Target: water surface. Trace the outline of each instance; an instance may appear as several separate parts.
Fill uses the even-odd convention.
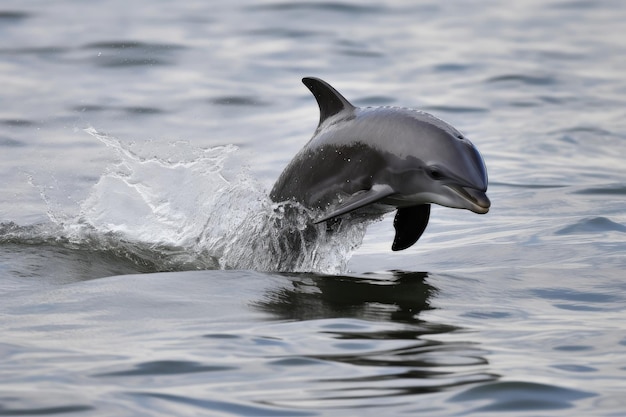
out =
[[[23,2],[7,0],[0,7],[0,177],[0,415],[179,416],[191,415],[282,416],[402,415],[621,416],[626,412],[625,237],[626,75],[625,9],[620,1],[432,2],[198,2]],[[492,208],[486,216],[436,206],[424,236],[409,250],[392,254],[393,219],[348,228],[337,240],[318,235],[314,252],[282,253],[272,223],[289,232],[300,225],[285,222],[265,196],[282,169],[311,136],[318,120],[317,105],[300,80],[304,75],[325,78],[358,106],[394,105],[420,108],[448,121],[469,137],[482,153],[489,172]]]

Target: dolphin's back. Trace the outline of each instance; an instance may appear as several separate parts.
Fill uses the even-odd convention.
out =
[[[296,201],[309,208],[323,209],[344,194],[349,195],[361,191],[371,189],[376,180],[381,181],[392,166],[399,171],[415,162],[418,156],[426,155],[435,146],[420,144],[422,138],[433,138],[441,129],[427,118],[432,116],[411,110],[388,107],[379,108],[352,108],[349,114],[338,114],[320,124],[313,137],[293,159],[280,176],[272,189],[270,196],[275,201]]]

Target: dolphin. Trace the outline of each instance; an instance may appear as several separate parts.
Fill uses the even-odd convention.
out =
[[[429,221],[431,203],[453,208],[466,209],[479,214],[488,213],[490,201],[486,194],[488,183],[486,167],[479,151],[465,136],[452,126],[430,114],[416,110],[389,106],[360,108],[354,106],[329,84],[319,78],[307,77],[301,80],[316,98],[320,111],[319,123],[312,138],[296,155],[286,167],[270,191],[270,198],[275,202],[294,201],[321,214],[313,223],[321,223],[354,211],[367,215],[380,215],[397,209],[394,221],[395,236],[392,251],[403,250],[410,247],[420,238]]]

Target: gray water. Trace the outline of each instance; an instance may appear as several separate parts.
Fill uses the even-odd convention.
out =
[[[626,8],[621,1],[437,1],[317,2],[20,1],[4,0],[0,12],[0,415],[171,416],[393,416],[397,415],[626,416],[626,211]],[[300,80],[303,76],[321,76],[358,106],[396,105],[423,109],[449,122],[469,137],[483,154],[489,173],[492,208],[486,216],[436,206],[424,236],[409,250],[392,254],[392,217],[366,226],[357,224],[333,240],[321,235],[312,253],[286,254],[276,248],[277,230],[267,226],[283,220],[265,195],[288,161],[308,141],[318,121],[317,105]],[[285,232],[299,229],[285,223]]]

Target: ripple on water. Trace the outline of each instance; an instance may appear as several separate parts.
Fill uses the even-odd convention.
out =
[[[30,13],[22,11],[12,11],[6,10],[4,11],[0,11],[0,22],[18,22],[26,19],[32,16]]]
[[[611,185],[585,188],[574,191],[573,194],[590,195],[626,195],[626,186],[619,184],[615,185]]]
[[[292,28],[278,27],[273,27],[269,28],[253,29],[244,33],[253,37],[264,36],[282,39],[287,38],[295,39],[304,38],[309,38],[319,36],[324,36],[325,32],[318,31],[312,30],[305,30]]]
[[[263,106],[268,105],[264,101],[255,97],[251,96],[243,96],[230,95],[226,96],[221,96],[210,99],[210,102],[213,104],[223,106]]]
[[[508,83],[528,85],[535,86],[543,86],[556,84],[557,80],[553,77],[548,75],[541,75],[519,74],[506,74],[502,75],[491,77],[486,80],[487,83]]]
[[[384,8],[380,6],[356,4],[357,3],[339,2],[324,2],[302,1],[300,2],[276,2],[260,5],[250,6],[248,10],[281,11],[325,11],[347,13],[352,14],[375,13],[384,12]]]
[[[470,311],[461,315],[461,316],[470,318],[485,319],[503,319],[512,317],[514,315],[510,312],[500,311]]]
[[[579,291],[569,288],[545,288],[541,289],[532,289],[531,291],[534,295],[545,299],[558,300],[592,303],[613,303],[617,302],[621,299],[615,295],[604,293],[595,293],[587,291]]]
[[[623,233],[626,232],[626,226],[615,222],[605,217],[591,217],[589,218],[585,218],[578,221],[555,232],[556,235],[581,234],[590,233],[619,232]]]
[[[0,120],[0,123],[7,126],[14,127],[31,127],[37,124],[33,121],[29,120],[20,118],[12,118],[10,119],[6,119]]]
[[[515,411],[551,410],[572,408],[575,401],[595,396],[593,393],[545,384],[520,381],[504,381],[500,382],[489,383],[468,389],[452,397],[451,402],[488,402],[488,404],[479,406],[471,410],[472,412]]]
[[[0,137],[0,147],[8,147],[13,148],[27,146],[24,142],[13,139],[9,137],[1,136]]]
[[[73,106],[70,110],[83,113],[95,113],[108,111],[125,113],[133,116],[152,115],[158,115],[166,113],[165,109],[151,106],[109,106],[94,104],[82,104],[84,105]]]
[[[597,372],[598,370],[599,369],[593,367],[581,365],[571,364],[564,364],[560,365],[554,365],[553,368],[569,372],[584,373],[593,372]]]
[[[134,365],[131,369],[102,373],[94,375],[94,377],[136,376],[161,375],[171,375],[195,373],[206,372],[225,371],[237,369],[235,367],[218,365],[205,365],[197,362],[189,361],[167,360],[162,360],[158,361],[150,361]]]
[[[107,41],[91,43],[84,46],[83,49],[98,51],[98,55],[92,58],[93,62],[98,66],[111,68],[120,67],[146,66],[163,65],[172,65],[174,62],[172,54],[184,48],[183,46],[174,44],[151,43],[134,41],[125,41]]]
[[[578,291],[568,288],[542,288],[540,289],[534,289],[530,291],[534,296],[553,301],[553,306],[562,310],[577,311],[603,311],[611,308],[617,303],[624,301],[618,296],[611,294],[587,291]]]
[[[65,394],[57,392],[47,392],[42,389],[38,389],[37,395],[24,395],[24,392],[18,391],[15,392],[5,391],[0,396],[0,416],[23,416],[46,415],[70,415],[70,413],[89,412],[93,412],[97,409],[92,406],[78,403],[75,395],[71,399]]]
[[[242,416],[308,416],[317,415],[317,413],[291,410],[286,411],[274,407],[259,405],[255,406],[220,400],[209,399],[204,396],[200,399],[189,396],[174,395],[168,394],[148,392],[138,392],[129,394],[136,397],[143,397],[141,403],[146,405],[146,407],[154,407],[156,411],[170,408],[165,405],[158,403],[174,403],[178,405],[176,408],[177,412],[184,411],[187,407],[191,411],[203,410],[211,414],[222,412],[229,415]],[[151,404],[153,399],[157,404]]]

